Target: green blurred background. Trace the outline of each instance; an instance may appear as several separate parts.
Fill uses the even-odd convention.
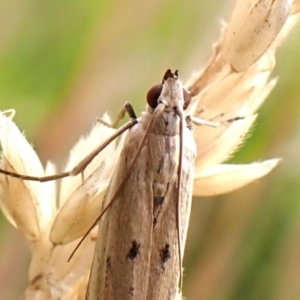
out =
[[[113,117],[125,101],[133,103],[138,113],[144,108],[145,95],[149,87],[161,80],[162,73],[168,68],[179,69],[184,80],[188,79],[192,72],[200,69],[208,59],[212,43],[218,38],[221,18],[228,19],[233,1],[175,0],[153,1],[111,0],[97,1],[93,0],[79,1],[0,0],[0,109],[16,108],[17,112],[15,121],[34,145],[44,164],[49,159],[62,165],[70,148],[80,135],[87,132],[94,121],[106,111]],[[300,123],[300,86],[299,82],[300,58],[300,29],[298,25],[277,53],[277,64],[273,77],[279,75],[279,82],[262,108],[250,138],[233,158],[233,162],[246,163],[274,157],[283,157],[282,163],[269,175],[245,188],[225,196],[205,199],[194,199],[185,260],[184,296],[193,300],[295,300],[300,299]],[[29,249],[23,238],[0,216],[0,299],[19,299],[25,286],[29,259]]]

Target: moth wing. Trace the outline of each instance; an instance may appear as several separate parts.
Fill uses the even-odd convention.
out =
[[[133,300],[143,299],[142,290],[146,294],[148,282],[144,274],[149,274],[150,262],[150,252],[152,240],[152,230],[153,219],[152,214],[153,208],[152,199],[153,199],[151,183],[146,171],[146,162],[144,148],[134,162],[134,167],[130,173],[128,178],[120,191],[118,191],[113,204],[103,216],[99,224],[98,236],[89,283],[87,295],[87,299],[100,299],[105,300],[112,299],[112,294],[114,299]],[[137,123],[129,132],[125,142],[124,147],[103,201],[103,208],[109,203],[116,192],[130,165],[135,156],[138,147],[145,132],[141,125]]]

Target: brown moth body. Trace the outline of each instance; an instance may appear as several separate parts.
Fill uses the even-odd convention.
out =
[[[147,99],[148,103],[147,109],[129,131],[121,154],[104,199],[103,208],[113,201],[113,203],[102,217],[99,223],[98,237],[88,287],[86,299],[91,300],[173,300],[176,296],[181,275],[181,254],[184,248],[190,212],[196,148],[191,127],[187,126],[183,111],[190,100],[179,79],[178,72],[172,73],[169,69],[165,75],[161,86],[149,91]]]

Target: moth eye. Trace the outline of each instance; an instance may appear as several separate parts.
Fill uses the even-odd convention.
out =
[[[192,97],[189,91],[183,88],[183,92],[184,104],[183,109],[185,110],[189,105],[191,101]]]
[[[157,107],[157,101],[161,93],[162,89],[162,84],[157,84],[159,85],[156,85],[151,88],[150,89],[147,94],[147,102],[150,107],[154,109]]]

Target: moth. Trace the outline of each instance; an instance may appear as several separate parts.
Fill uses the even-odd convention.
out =
[[[104,207],[110,206],[100,220],[98,232],[98,240],[95,250],[86,299],[120,299],[129,300],[138,299],[157,300],[174,299],[177,293],[181,276],[182,255],[184,250],[191,205],[192,189],[196,149],[192,128],[187,122],[184,116],[184,110],[188,105],[191,99],[190,95],[183,87],[177,71],[173,74],[169,69],[164,75],[162,83],[151,88],[147,95],[147,107],[135,125],[129,131],[120,158],[111,180],[103,202]]]

